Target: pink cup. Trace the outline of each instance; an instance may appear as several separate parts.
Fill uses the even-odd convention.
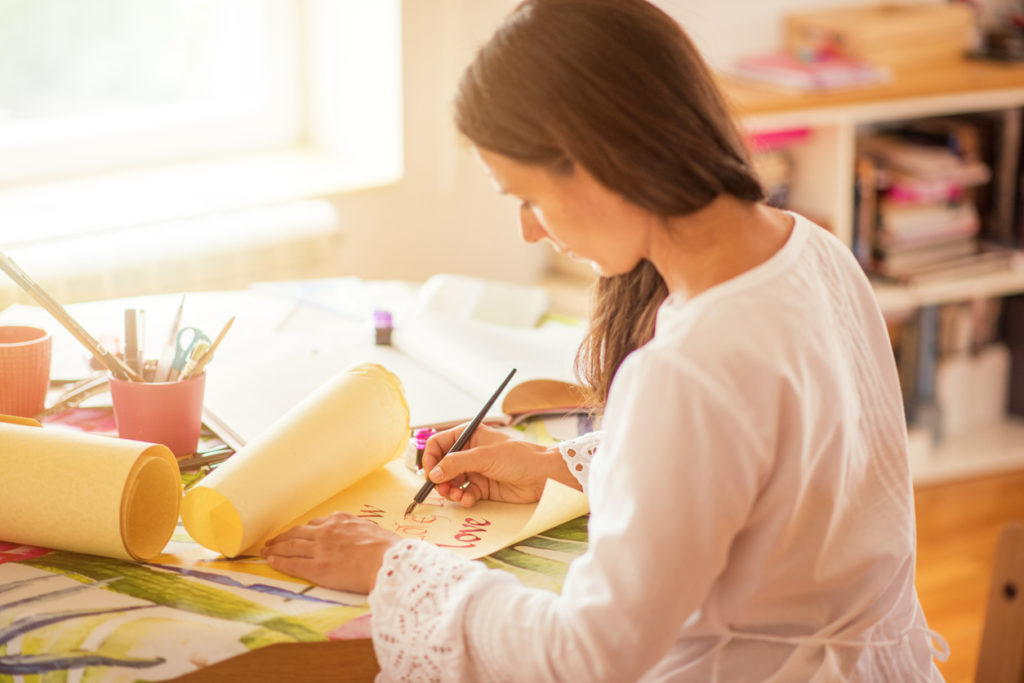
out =
[[[187,380],[174,382],[131,382],[111,377],[109,381],[116,424],[120,438],[163,444],[167,446],[177,458],[196,452],[201,427],[205,377],[205,372]]]
[[[33,417],[44,410],[50,375],[52,338],[44,329],[22,326],[0,326],[0,413],[23,417]]]

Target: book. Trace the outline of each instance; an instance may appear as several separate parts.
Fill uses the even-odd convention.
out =
[[[955,150],[944,144],[927,144],[918,139],[908,139],[898,132],[880,134],[862,139],[859,145],[861,152],[873,156],[886,167],[921,180],[941,180],[966,185],[983,183],[988,179],[989,169],[982,161],[960,156]]]
[[[812,131],[808,128],[798,127],[800,128],[787,128],[767,130],[752,132],[747,134],[747,144],[753,153],[779,150],[789,148],[797,144],[805,142],[812,137]]]
[[[988,243],[981,243],[976,251],[959,257],[945,259],[931,264],[908,270],[893,278],[905,284],[920,285],[949,281],[1020,269],[1021,253],[1017,250]]]
[[[887,199],[881,202],[879,214],[878,243],[882,248],[893,248],[901,246],[919,246],[977,235],[980,228],[980,221],[976,208],[972,203],[926,202],[911,204],[892,202]]]
[[[916,418],[918,379],[919,372],[918,368],[920,352],[920,324],[918,312],[915,311],[899,324],[898,346],[894,349],[900,386],[904,404],[905,415],[908,422],[912,424]]]
[[[982,166],[977,178],[961,179],[946,178],[924,179],[896,172],[886,173],[886,197],[889,202],[896,204],[910,204],[934,202],[950,202],[961,201],[966,197],[968,188],[988,182],[990,178],[987,167]]]
[[[977,240],[971,236],[957,237],[910,248],[878,249],[875,270],[880,274],[890,277],[911,276],[933,267],[940,267],[943,263],[959,258],[976,254],[978,250]]]
[[[733,65],[730,73],[739,78],[773,86],[802,91],[825,91],[886,83],[890,79],[889,70],[867,62],[839,57],[829,57],[813,60],[802,60],[790,53],[777,52],[740,57]]]
[[[874,251],[878,218],[878,200],[879,170],[874,160],[866,155],[860,154],[856,157],[854,179],[854,207],[852,249],[855,256],[864,269],[870,272],[874,269]]]
[[[936,440],[942,436],[942,416],[936,401],[935,386],[937,363],[938,305],[928,305],[920,308],[918,312],[918,341],[919,346],[916,369],[917,373],[914,401],[914,423],[928,429]]]

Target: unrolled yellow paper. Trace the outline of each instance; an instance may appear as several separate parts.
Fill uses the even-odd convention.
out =
[[[366,363],[354,366],[333,377],[185,495],[182,506],[182,521],[189,534],[200,544],[229,557],[256,550],[267,535],[402,454],[409,437],[409,411],[399,379],[380,365]]]
[[[165,446],[86,434],[9,423],[0,420],[0,540],[117,558],[144,561],[157,555],[169,541],[176,526],[181,498],[180,474],[173,454]]]
[[[402,536],[424,540],[471,559],[483,557],[588,512],[588,500],[584,494],[552,480],[547,482],[540,501],[536,504],[515,504],[487,501],[479,501],[469,509],[433,493],[409,515],[405,516],[404,511],[423,481],[411,472],[398,460],[376,471],[277,531],[338,511],[346,511],[370,520]]]
[[[424,481],[394,459],[404,450],[409,438],[409,415],[399,380],[381,366],[363,363],[333,378],[185,495],[181,517],[186,530],[199,544],[229,557],[258,551],[267,539],[295,525],[341,510],[366,518],[402,536],[425,540],[471,558],[480,557],[586,513],[588,506],[584,494],[550,481],[539,503],[522,505],[483,501],[468,509],[432,494],[407,518],[403,512]]]

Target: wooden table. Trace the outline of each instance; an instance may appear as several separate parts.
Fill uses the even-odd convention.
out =
[[[355,683],[372,682],[379,669],[370,639],[317,643],[299,643],[272,645],[215,664],[171,680],[177,683],[245,683],[263,681],[301,681],[305,683]]]

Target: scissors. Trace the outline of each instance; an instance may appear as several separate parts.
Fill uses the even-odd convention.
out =
[[[176,376],[181,372],[188,360],[194,347],[201,342],[208,344],[211,342],[210,338],[198,328],[194,327],[184,327],[177,333],[176,340],[175,352],[172,364],[172,375]]]

